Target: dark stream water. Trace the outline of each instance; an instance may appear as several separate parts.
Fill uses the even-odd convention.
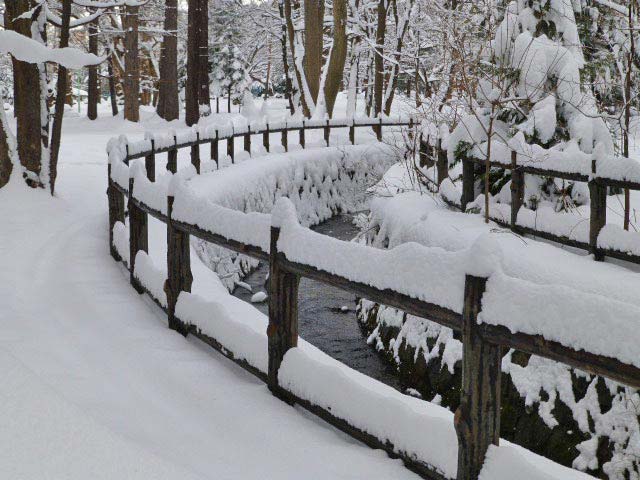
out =
[[[340,289],[304,278],[300,281],[299,296],[299,333],[301,337],[327,354],[354,369],[396,388],[399,388],[399,382],[392,367],[385,363],[367,343],[358,324],[355,311],[355,296]],[[358,234],[358,228],[354,225],[352,215],[337,215],[312,229],[318,232],[343,240],[350,240]],[[266,292],[265,280],[268,273],[268,263],[262,261],[259,267],[243,280],[251,286],[253,294],[238,286],[233,295],[248,302],[254,293],[261,291]],[[260,303],[253,303],[255,307],[268,315],[268,301]]]

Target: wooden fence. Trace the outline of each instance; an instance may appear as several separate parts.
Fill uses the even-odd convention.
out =
[[[606,225],[607,211],[607,187],[634,190],[640,190],[640,183],[613,179],[598,175],[595,161],[592,162],[591,175],[577,172],[565,172],[537,167],[533,165],[516,165],[516,151],[511,151],[511,163],[507,164],[496,161],[490,162],[491,166],[511,171],[511,195],[510,218],[508,222],[492,216],[493,221],[520,234],[528,234],[576,248],[587,250],[594,255],[595,260],[602,261],[607,256],[640,264],[640,256],[611,248],[605,249],[598,246],[598,237],[602,229]],[[588,183],[590,199],[589,236],[587,242],[530,227],[517,224],[518,213],[523,206],[525,185],[524,178],[525,173],[541,176]],[[466,206],[475,199],[476,176],[481,173],[486,165],[485,159],[465,158],[461,160],[463,165],[462,178],[462,193],[459,205],[444,198],[450,206],[466,211]],[[434,148],[424,142],[420,141],[420,158],[422,163],[435,168],[437,179],[435,183],[440,186],[445,179],[449,178],[449,170],[446,150],[441,149],[440,140]]]
[[[285,401],[298,404],[371,447],[382,449],[394,457],[400,457],[408,467],[425,478],[443,480],[444,476],[432,466],[398,449],[386,439],[382,439],[352,425],[346,420],[335,415],[331,411],[296,395],[279,385],[278,372],[286,352],[298,344],[298,287],[300,278],[305,277],[343,289],[359,296],[435,322],[460,333],[463,346],[461,403],[453,419],[459,443],[457,480],[476,479],[482,467],[488,447],[499,443],[500,413],[501,360],[504,348],[511,348],[557,361],[596,375],[601,375],[636,388],[640,388],[640,369],[615,359],[580,350],[576,350],[537,335],[510,332],[506,327],[477,323],[487,279],[469,275],[465,277],[463,314],[435,304],[419,300],[397,291],[377,288],[312,266],[291,261],[286,252],[278,250],[279,227],[271,227],[270,251],[264,250],[172,218],[173,196],[167,196],[167,214],[149,207],[135,198],[135,183],[131,179],[127,190],[109,177],[109,215],[110,233],[117,221],[125,222],[124,201],[128,197],[129,219],[129,266],[131,283],[138,292],[147,292],[160,306],[160,301],[134,277],[134,264],[137,251],[148,251],[147,226],[149,214],[167,225],[167,278],[165,286],[167,306],[162,308],[168,313],[169,327],[183,334],[193,334],[267,383],[273,393]],[[189,250],[190,235],[239,253],[270,262],[269,290],[268,371],[266,375],[246,362],[238,359],[217,340],[204,334],[194,325],[185,324],[176,315],[176,303],[181,292],[190,292],[192,281]],[[116,260],[122,260],[111,243],[111,252]],[[136,155],[149,159],[155,151]],[[148,179],[154,176],[146,161]]]

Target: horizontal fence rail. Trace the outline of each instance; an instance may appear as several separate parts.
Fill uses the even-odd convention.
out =
[[[453,418],[458,440],[458,480],[476,479],[482,467],[488,447],[499,443],[500,419],[500,387],[502,348],[511,348],[557,361],[593,374],[604,376],[635,388],[640,388],[640,368],[617,359],[569,347],[541,336],[514,332],[503,326],[478,322],[488,278],[466,275],[464,283],[464,303],[460,312],[418,299],[399,291],[383,289],[327,271],[316,266],[295,261],[286,249],[279,249],[279,239],[285,227],[271,225],[269,251],[172,218],[173,196],[167,195],[167,214],[147,206],[135,197],[135,181],[131,179],[127,190],[110,178],[108,190],[111,252],[116,260],[123,260],[113,245],[113,226],[125,220],[125,197],[128,197],[129,219],[129,263],[132,285],[140,292],[146,292],[169,315],[169,327],[184,334],[193,334],[267,383],[273,394],[290,403],[296,403],[368,445],[385,450],[392,456],[401,458],[408,467],[426,478],[441,480],[447,478],[436,468],[398,449],[386,439],[381,439],[353,425],[326,409],[296,395],[279,384],[278,373],[287,352],[298,345],[298,286],[301,278],[309,278],[340,288],[378,303],[385,304],[430,320],[459,332],[463,343],[463,381],[460,406]],[[266,374],[243,360],[238,358],[216,339],[201,332],[196,325],[186,324],[176,316],[176,304],[181,293],[191,291],[192,277],[189,256],[189,239],[190,235],[252,257],[270,262],[269,288],[268,369]],[[167,224],[167,279],[165,284],[166,306],[134,276],[136,255],[140,251],[147,251],[147,214]]]
[[[490,214],[493,221],[520,234],[528,234],[575,248],[589,251],[597,261],[602,261],[606,256],[640,264],[640,256],[613,248],[603,248],[598,245],[598,237],[606,224],[607,212],[607,188],[616,188],[632,190],[640,190],[640,182],[614,179],[606,176],[599,176],[597,169],[597,162],[593,161],[590,175],[580,172],[565,172],[528,165],[517,164],[516,151],[511,151],[512,162],[508,164],[503,162],[491,161],[489,166],[512,171],[510,218],[508,221]],[[527,226],[518,224],[518,214],[524,203],[524,174],[541,176],[588,183],[590,200],[589,233],[587,242]],[[462,183],[462,193],[459,203],[445,197],[444,199],[450,206],[465,211],[468,204],[476,199],[476,181],[482,167],[486,167],[486,161],[478,158],[465,157],[461,160],[463,164]],[[421,164],[430,167],[436,166],[437,181],[427,178],[427,182],[438,187],[449,177],[447,154],[439,140],[436,146],[431,146],[420,139],[420,152],[419,156]]]

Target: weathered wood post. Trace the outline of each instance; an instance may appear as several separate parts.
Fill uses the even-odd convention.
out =
[[[269,152],[270,150],[270,133],[269,124],[267,123],[265,129],[263,133],[263,145],[266,151]]]
[[[219,147],[218,149],[219,141],[219,133],[217,129],[216,128],[215,138],[211,140],[210,147],[210,156],[211,160],[215,161],[217,170],[219,167]]]
[[[200,159],[200,133],[196,131],[196,144],[191,146],[190,156],[192,165],[195,167],[197,173],[200,174],[200,168],[201,164]]]
[[[284,270],[281,266],[281,254],[277,250],[277,245],[280,229],[276,227],[271,227],[269,284],[269,325],[267,330],[268,340],[268,386],[275,396],[282,396],[282,391],[278,385],[278,371],[283,360],[285,354],[289,349],[297,346],[298,338],[298,296],[299,276]]]
[[[151,150],[149,154],[145,158],[145,168],[147,177],[151,182],[155,182],[155,140],[151,138]]]
[[[235,145],[235,135],[234,128],[232,125],[232,131],[231,136],[227,138],[227,154],[231,159],[231,164],[235,163],[234,159]]]
[[[135,270],[135,261],[138,251],[148,252],[148,220],[147,213],[137,207],[134,201],[134,179],[132,176],[129,180],[128,210],[129,212],[129,261],[130,283],[138,293],[143,294],[144,290],[140,282],[136,279],[134,274]]]
[[[524,173],[521,167],[517,167],[517,153],[515,150],[511,152],[511,215],[510,226],[513,231],[517,231],[517,217],[524,200]]]
[[[604,261],[604,252],[597,247],[597,242],[601,229],[606,225],[606,198],[607,186],[596,178],[596,159],[592,161],[592,178],[589,182],[590,202],[590,220],[589,241],[590,253],[593,254],[596,261]]]
[[[281,136],[281,144],[285,151],[286,152],[288,152],[288,131],[286,126],[282,129]]]
[[[329,119],[327,119],[326,122],[325,126],[323,127],[324,133],[324,140],[326,144],[327,147],[330,146],[330,132]]]
[[[303,119],[302,124],[302,128],[299,129],[299,143],[302,149],[306,148],[305,147],[306,142],[305,141],[305,122]]]
[[[170,149],[167,153],[167,162],[166,169],[173,173],[177,173],[177,156],[178,152],[177,145],[177,138],[174,134],[174,148]]]
[[[352,122],[350,126],[349,127],[349,140],[352,145],[355,145],[355,120],[352,119]]]
[[[467,275],[465,281],[462,334],[463,349],[461,403],[454,416],[454,423],[458,440],[458,467],[457,480],[477,480],[483,465],[488,447],[499,443],[500,421],[501,353],[501,347],[482,340],[477,319],[481,306],[482,297],[488,279]]]
[[[382,119],[380,116],[379,121],[379,123],[373,127],[376,134],[377,141],[381,142],[382,140]]]
[[[244,135],[244,151],[251,155],[251,127],[249,124],[247,127],[247,131]]]
[[[475,182],[474,165],[473,161],[463,158],[462,161],[463,168],[462,177],[462,185],[461,210],[464,212],[468,203],[473,201],[475,196]]]
[[[442,147],[442,140],[438,138],[436,149],[436,156],[437,182],[439,187],[445,179],[448,178],[448,162],[447,153]]]
[[[220,113],[220,110],[219,97],[216,97],[216,113]]]
[[[114,245],[113,238],[113,229],[117,221],[119,222],[125,223],[125,207],[124,196],[117,188],[111,177],[111,166],[109,163],[108,168],[108,185],[107,190],[109,225],[109,235],[110,255],[117,261],[121,261],[122,259]]]
[[[189,234],[176,229],[172,221],[174,198],[173,196],[167,196],[167,278],[164,289],[167,297],[167,307],[169,328],[177,331],[186,336],[188,332],[186,325],[176,318],[175,313],[175,309],[180,292],[190,292],[193,279],[190,264],[190,257]]]

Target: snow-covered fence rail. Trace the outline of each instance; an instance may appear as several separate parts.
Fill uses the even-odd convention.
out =
[[[233,163],[235,156],[235,138],[244,138],[244,151],[251,152],[252,135],[262,136],[263,147],[269,152],[271,145],[270,134],[280,133],[282,147],[288,152],[288,132],[298,132],[300,145],[303,149],[306,145],[305,130],[323,130],[325,143],[329,146],[331,129],[348,128],[351,145],[356,143],[356,128],[368,127],[373,129],[378,140],[381,141],[383,127],[409,127],[410,133],[414,124],[413,117],[395,117],[363,118],[356,117],[352,118],[339,118],[322,120],[304,119],[288,119],[284,121],[251,123],[239,126],[211,126],[186,130],[179,133],[148,138],[137,142],[125,143],[126,153],[124,159],[125,163],[132,159],[145,158],[148,171],[154,163],[155,154],[167,153],[169,158],[167,169],[175,172],[176,152],[183,148],[191,148],[191,161],[199,172],[200,156],[199,145],[210,145],[210,159],[218,163],[220,157],[219,142],[226,141],[227,153]]]
[[[607,225],[607,188],[640,190],[640,163],[632,159],[619,157],[606,157],[598,158],[584,154],[579,155],[562,170],[551,168],[554,162],[531,158],[511,150],[495,156],[499,158],[510,157],[511,162],[491,161],[491,166],[511,171],[511,199],[509,211],[490,209],[490,215],[493,220],[517,233],[532,235],[573,247],[588,250],[599,262],[607,256],[640,264],[640,234],[623,230],[613,225]],[[588,183],[590,202],[589,228],[583,228],[582,223],[566,226],[567,233],[556,233],[553,228],[544,228],[543,220],[534,214],[527,216],[524,208],[525,174],[534,175]],[[431,167],[435,165],[437,174],[436,182],[445,200],[451,205],[465,211],[468,205],[475,200],[478,171],[476,167],[486,167],[486,160],[466,155],[462,160],[462,192],[453,188],[449,176],[446,152],[438,146],[429,151],[429,146],[425,144],[420,147],[424,165]]]
[[[170,327],[182,333],[195,335],[265,381],[277,397],[302,406],[363,442],[400,458],[427,479],[477,479],[490,446],[499,444],[501,349],[506,347],[547,358],[640,389],[640,349],[633,333],[640,313],[627,305],[590,296],[577,291],[558,292],[509,277],[499,270],[499,253],[485,237],[467,251],[453,253],[409,243],[391,250],[381,250],[320,235],[300,226],[293,206],[287,199],[280,199],[272,215],[244,213],[213,204],[184,222],[184,178],[175,175],[163,199],[143,194],[148,176],[134,170],[139,163],[132,164],[128,188],[110,178],[110,194],[122,199],[110,202],[110,215],[124,221],[124,196],[128,196],[129,218],[129,266],[132,284],[138,291],[148,293],[168,314]],[[297,289],[301,277],[314,279],[435,322],[460,332],[463,345],[463,382],[461,405],[453,420],[458,439],[457,469],[443,452],[417,448],[433,433],[425,429],[423,442],[406,441],[402,436],[417,434],[408,430],[391,432],[372,427],[368,419],[351,415],[335,403],[335,392],[304,383],[314,372],[298,372],[296,362],[317,366],[298,351]],[[269,316],[266,367],[238,354],[239,344],[232,346],[187,318],[188,309],[179,309],[180,302],[197,301],[190,296],[192,279],[188,241],[191,235],[247,255],[270,261]],[[140,277],[137,266],[147,253],[147,215],[151,215],[167,225],[167,278],[162,289]]]

